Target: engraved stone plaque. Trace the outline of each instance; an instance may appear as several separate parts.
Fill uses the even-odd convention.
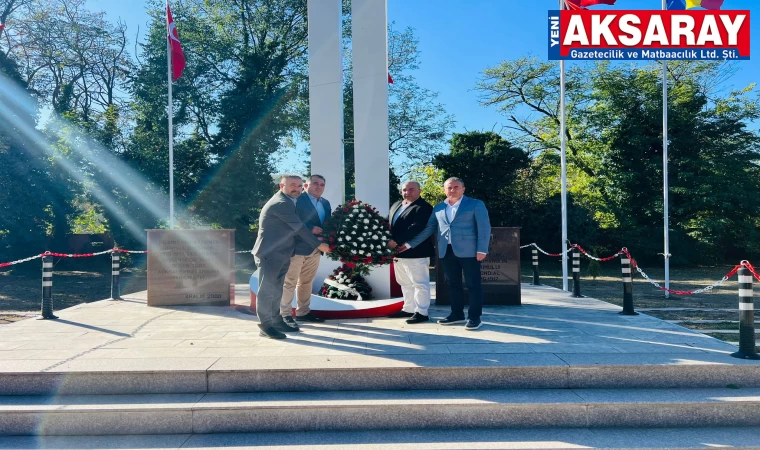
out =
[[[520,228],[497,227],[492,229],[488,255],[481,265],[481,278],[484,297],[484,305],[521,305],[520,274]],[[448,287],[446,283],[441,261],[437,259],[436,270],[436,305],[450,305]],[[467,296],[467,290],[465,284],[465,296]]]
[[[148,275],[147,286],[149,306],[191,305],[230,305],[231,275],[234,265],[234,230],[148,230]]]

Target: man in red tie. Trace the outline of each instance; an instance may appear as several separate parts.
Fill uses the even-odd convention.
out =
[[[389,317],[407,318],[407,323],[412,324],[425,322],[429,321],[428,310],[430,303],[430,288],[429,271],[430,259],[434,254],[432,240],[428,238],[416,247],[398,254],[394,260],[395,278],[401,287],[404,299],[404,306],[400,312]],[[419,183],[414,181],[408,181],[402,184],[402,194],[403,200],[395,203],[390,209],[389,220],[391,224],[392,240],[388,242],[391,248],[397,247],[399,243],[404,243],[416,236],[424,229],[434,209],[428,202],[421,198],[421,188]]]

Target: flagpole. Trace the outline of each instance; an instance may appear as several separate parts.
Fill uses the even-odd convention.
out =
[[[167,67],[168,89],[168,127],[169,149],[169,228],[174,230],[174,193],[173,170],[173,117],[172,94],[172,77],[171,54],[171,48],[169,34],[170,32],[168,20],[168,16],[169,0],[166,0],[167,22]]]
[[[566,251],[566,245],[568,237],[567,232],[567,189],[566,176],[567,172],[566,149],[566,125],[565,102],[565,67],[564,60],[560,60],[560,129],[561,151],[561,231],[562,267],[562,289],[568,292],[568,256]],[[559,0],[560,10],[565,10],[564,0]]]
[[[663,203],[664,225],[664,252],[665,288],[669,289],[670,284],[669,273],[669,260],[670,256],[669,249],[669,200],[668,195],[669,191],[668,182],[668,101],[667,68],[667,61],[663,59],[662,64],[663,104]],[[662,9],[667,11],[667,0],[662,0]],[[669,297],[669,293],[666,289],[665,294],[666,298]]]

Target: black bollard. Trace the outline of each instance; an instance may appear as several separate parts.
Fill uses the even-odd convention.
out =
[[[47,255],[42,257],[42,294],[41,315],[38,319],[47,320],[58,319],[53,313],[52,289],[53,283],[53,257]]]
[[[539,272],[539,268],[538,253],[537,249],[533,248],[532,251],[533,276],[533,285],[540,285]]]
[[[572,253],[573,261],[572,259],[573,281],[573,291],[571,297],[578,298],[582,297],[580,289],[580,252],[577,247],[572,249]]]
[[[623,283],[624,290],[623,293],[623,311],[618,314],[623,315],[639,315],[634,311],[632,291],[632,283],[631,260],[624,256],[621,259],[621,263]]]
[[[121,300],[120,293],[120,256],[119,252],[114,250],[111,254],[112,254],[112,278],[111,295],[111,299],[117,300]]]
[[[739,342],[739,351],[730,355],[734,357],[744,359],[758,360],[760,357],[756,351],[754,320],[753,285],[753,278],[751,273],[747,268],[743,267],[738,270],[740,327]]]

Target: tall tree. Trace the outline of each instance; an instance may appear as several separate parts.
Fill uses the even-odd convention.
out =
[[[526,152],[516,147],[495,133],[474,131],[466,133],[453,133],[449,153],[436,155],[433,160],[433,165],[442,171],[444,179],[455,176],[463,179],[466,185],[467,195],[482,200],[488,208],[492,226],[513,226],[519,224],[515,214],[517,199],[514,194],[515,183],[521,171],[529,165],[529,160]]]
[[[710,62],[681,62],[669,64],[669,140],[671,250],[677,260],[713,258],[720,259],[736,255],[757,254],[760,210],[760,176],[758,164],[760,153],[760,135],[748,125],[757,118],[760,107],[753,85],[744,90],[725,92],[723,84],[733,72],[732,65]],[[568,165],[569,189],[577,205],[591,212],[609,246],[626,245],[640,250],[641,258],[654,257],[662,249],[660,238],[662,227],[662,91],[660,65],[628,66],[601,63],[577,66],[568,73]],[[559,79],[555,66],[530,58],[520,58],[486,70],[479,85],[484,105],[497,107],[507,115],[509,136],[537,155],[556,155],[559,149]],[[559,187],[556,170],[541,169],[545,175],[532,184],[548,200]],[[534,163],[557,165],[558,158],[533,158]]]
[[[69,191],[62,190],[55,184],[57,169],[49,157],[40,147],[44,142],[30,139],[29,133],[39,133],[35,128],[37,110],[16,62],[4,52],[0,52],[0,84],[5,85],[0,95],[0,246],[4,259],[25,256],[32,252],[45,250],[45,239],[54,231],[54,212],[60,212],[70,201]]]

